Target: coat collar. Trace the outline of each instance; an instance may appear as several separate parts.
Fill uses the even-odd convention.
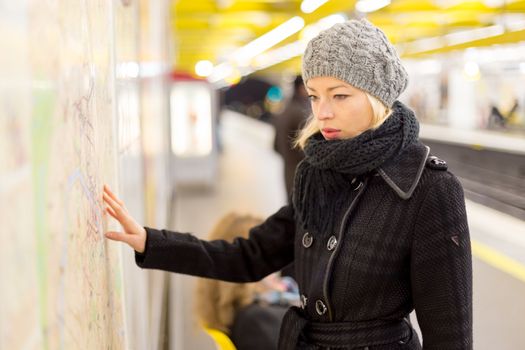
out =
[[[385,163],[377,169],[378,173],[389,186],[403,199],[409,199],[412,195],[420,179],[425,167],[426,161],[430,151],[429,147],[424,145],[420,142],[416,142],[404,150],[400,155]]]

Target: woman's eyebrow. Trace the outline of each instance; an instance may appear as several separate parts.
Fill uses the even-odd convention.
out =
[[[343,87],[344,88],[348,87],[344,85],[336,85],[338,86],[329,87],[327,90],[329,91],[339,88]]]
[[[337,86],[328,87],[327,90],[330,91],[331,91],[338,88],[347,88],[347,86],[345,85],[335,85]],[[315,92],[316,90],[314,88],[307,86],[306,85],[307,89],[308,89]]]

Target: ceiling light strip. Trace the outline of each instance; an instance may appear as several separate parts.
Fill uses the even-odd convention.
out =
[[[387,6],[391,4],[391,0],[358,0],[355,6],[356,10],[362,13],[368,13],[376,11]]]
[[[470,42],[496,37],[506,33],[509,34],[518,31],[514,30],[505,32],[505,28],[499,24],[492,26],[463,31],[460,31],[442,36],[421,39],[401,45],[400,50],[405,55],[412,55],[430,51],[438,50],[447,47],[451,47],[466,44]]]
[[[303,0],[300,7],[302,12],[308,14],[313,12],[329,0]]]
[[[272,30],[242,47],[233,53],[232,57],[232,61],[241,66],[248,65],[250,60],[254,57],[274,46],[285,39],[301,30],[304,26],[305,23],[302,17],[295,16]]]

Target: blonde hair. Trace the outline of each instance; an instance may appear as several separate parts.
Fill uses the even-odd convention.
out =
[[[370,103],[373,113],[373,117],[370,129],[375,129],[382,125],[385,120],[389,117],[392,112],[392,110],[388,107],[385,104],[375,97],[366,92],[365,93]],[[310,137],[319,131],[314,115],[310,115],[305,125],[299,132],[294,142],[294,147],[297,147],[304,150],[307,141]]]
[[[200,323],[205,327],[217,329],[228,334],[233,323],[235,315],[239,309],[252,303],[254,300],[256,289],[255,283],[233,283],[208,279],[198,279],[197,283],[195,305],[195,310]],[[221,218],[213,229],[209,237],[210,240],[221,239],[231,242],[237,237],[242,237],[247,238],[251,228],[262,223],[262,219],[248,215],[240,215],[235,213],[231,213]]]

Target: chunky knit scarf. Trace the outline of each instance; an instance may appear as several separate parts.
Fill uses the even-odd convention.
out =
[[[299,220],[304,229],[313,232],[333,234],[337,228],[333,225],[339,221],[342,209],[347,208],[350,202],[353,187],[352,182],[355,177],[363,175],[381,166],[384,162],[397,156],[409,145],[418,140],[419,125],[412,111],[400,102],[396,101],[393,106],[393,112],[380,127],[374,130],[368,130],[352,139],[326,141],[320,133],[315,134],[308,140],[304,150],[305,158],[297,167],[294,183],[293,202]]]

